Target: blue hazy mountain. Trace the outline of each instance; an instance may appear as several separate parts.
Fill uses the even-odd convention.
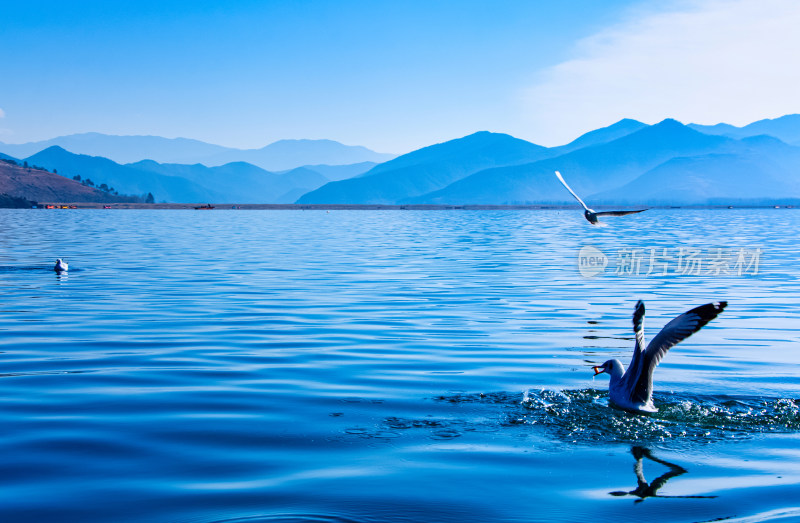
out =
[[[43,141],[20,144],[4,144],[0,142],[0,150],[21,158],[30,156],[53,146],[57,146],[77,154],[104,157],[119,163],[128,163],[147,158],[155,159],[159,161],[180,163],[198,158],[204,158],[224,151],[228,148],[195,140],[183,138],[166,138],[155,136],[119,136],[96,133],[82,133],[58,137]]]
[[[37,202],[59,202],[63,203],[84,202],[132,202],[137,199],[127,196],[119,196],[84,185],[78,182],[48,171],[31,166],[27,167],[21,162],[0,161],[0,206],[27,207],[31,204],[25,204],[25,200]],[[16,199],[21,201],[12,201]]]
[[[358,176],[368,171],[378,164],[375,162],[359,162],[359,163],[343,165],[308,165],[302,166],[322,175],[330,181],[338,181]]]
[[[329,181],[324,175],[303,166],[280,173],[274,173],[244,162],[235,162],[215,167],[207,167],[201,164],[163,164],[150,160],[121,165],[106,158],[75,154],[57,146],[53,146],[26,159],[30,165],[40,165],[51,170],[56,169],[60,175],[69,178],[79,174],[82,179],[91,179],[96,186],[105,183],[122,194],[141,195],[152,193],[157,201],[181,203],[215,202],[226,203],[291,203],[299,196],[321,186]]]
[[[706,125],[689,123],[687,126],[693,129],[706,134],[731,137],[734,138],[739,138],[743,137],[741,134],[741,128],[725,123],[720,123],[712,125]]]
[[[244,161],[271,171],[280,171],[302,166],[318,164],[333,165],[344,165],[365,162],[382,162],[392,159],[394,155],[376,152],[361,146],[349,146],[330,140],[280,140],[259,149],[239,150],[227,150],[203,159],[199,162],[211,166],[216,166],[236,161]]]
[[[731,154],[713,154],[696,157],[673,159],[649,171],[622,187],[590,196],[590,201],[599,204],[627,204],[670,205],[758,203],[777,201],[782,198],[795,199],[800,198],[800,184],[789,181],[788,173],[778,164],[766,158]]]
[[[559,156],[578,149],[610,142],[638,131],[648,126],[648,125],[633,119],[622,119],[614,124],[585,133],[573,141],[565,145],[551,148],[552,156]]]
[[[549,155],[549,149],[503,134],[483,131],[458,139],[423,148],[378,165],[360,176],[328,184],[299,198],[297,203],[308,204],[336,204],[340,203],[357,204],[394,204],[406,199],[440,189],[472,173],[491,167],[531,162]]]
[[[57,169],[58,174],[70,178],[78,174],[83,179],[91,179],[96,186],[104,183],[116,190],[121,194],[142,195],[152,193],[157,201],[180,202],[196,202],[221,201],[221,195],[182,177],[165,175],[121,165],[106,158],[72,153],[58,146],[52,146],[27,158],[29,164],[42,166],[50,170]]]
[[[761,135],[768,135],[779,139],[787,143],[795,145],[800,145],[800,115],[796,114],[792,114],[773,119],[765,119],[757,121],[742,127],[738,127],[724,123],[708,126],[709,125],[689,124],[689,127],[704,133],[739,138]]]
[[[328,182],[327,178],[315,171],[302,167],[290,170],[280,174],[267,171],[246,162],[235,162],[215,167],[207,167],[201,164],[186,165],[182,164],[161,164],[150,159],[126,165],[136,170],[185,179],[217,195],[212,201],[235,203],[287,203],[285,195],[291,192],[290,196],[310,191]]]
[[[426,147],[378,164],[368,161],[337,165],[337,161],[349,161],[366,150],[323,140],[285,140],[251,152],[280,165],[288,165],[293,157],[306,166],[272,171],[240,160],[211,166],[197,162],[189,164],[148,160],[122,165],[107,158],[73,153],[55,145],[30,156],[15,154],[0,146],[0,158],[9,157],[54,170],[69,178],[76,174],[113,187],[122,194],[143,195],[151,191],[158,201],[179,202],[385,204],[429,203],[434,204],[538,204],[575,203],[552,174],[558,169],[589,204],[667,204],[764,202],[771,198],[800,198],[796,173],[800,170],[800,148],[790,145],[800,127],[800,115],[790,115],[772,120],[762,120],[740,128],[721,123],[715,126],[683,125],[671,118],[652,126],[628,119],[588,133],[565,145],[548,149],[504,134],[483,132]],[[163,139],[156,137],[112,137],[91,133],[66,137],[91,144],[98,135],[121,147],[119,139],[151,139],[151,153]],[[189,148],[182,151],[207,153],[202,142],[176,140]],[[217,160],[232,150],[212,146]]]
[[[587,147],[559,156],[527,164],[485,170],[475,173],[440,190],[415,198],[408,199],[405,203],[462,204],[566,203],[575,201],[553,175],[555,170],[560,170],[578,194],[589,195],[604,190],[618,187],[631,181],[641,174],[674,157],[704,154],[716,151],[735,140],[723,137],[707,135],[691,129],[672,119],[668,119],[652,126],[648,126],[610,142]]]
[[[184,138],[166,138],[155,136],[119,136],[96,133],[83,133],[54,138],[49,140],[19,144],[5,144],[0,141],[0,151],[18,158],[25,158],[53,146],[58,146],[77,154],[104,157],[121,164],[149,159],[162,163],[176,163],[187,164],[202,163],[209,166],[216,166],[239,161],[244,161],[271,171],[286,170],[310,164],[342,165],[364,162],[381,162],[391,159],[394,155],[375,152],[360,146],[349,146],[330,140],[282,140],[258,149],[235,149]]]
[[[797,173],[800,162],[800,148],[790,146],[776,139],[761,135],[744,139],[728,145],[724,148],[730,152],[673,158],[646,172],[632,181],[620,187],[590,195],[589,199],[596,204],[631,204],[670,205],[760,203],[800,198],[800,178]]]

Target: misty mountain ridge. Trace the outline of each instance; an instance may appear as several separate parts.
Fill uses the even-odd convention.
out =
[[[745,202],[766,201],[778,195],[800,195],[800,181],[780,165],[760,155],[752,154],[712,154],[694,157],[674,158],[641,175],[634,180],[618,188],[592,195],[592,201],[599,204],[623,204],[634,205],[645,200],[651,205],[671,205],[677,202],[683,205],[702,205],[714,201]]]
[[[259,203],[276,203],[288,193],[295,194],[298,189],[307,192],[327,182],[327,177],[305,168],[294,169],[282,174],[273,173],[244,162],[234,162],[216,167],[207,167],[201,164],[163,164],[150,160],[122,165],[105,158],[74,154],[56,145],[27,158],[27,162],[58,170],[59,174],[70,178],[78,174],[84,179],[89,178],[97,185],[104,183],[113,187],[121,193],[139,195],[152,193],[157,200],[177,203],[218,202]]]
[[[630,134],[648,126],[648,125],[636,120],[625,118],[609,126],[590,131],[582,135],[568,144],[552,148],[555,153],[553,156],[558,156],[579,149],[590,146],[609,142]]]
[[[709,134],[721,135],[736,138],[742,138],[760,135],[768,135],[779,139],[789,144],[796,145],[800,145],[800,114],[791,114],[772,119],[763,119],[741,127],[737,127],[729,124],[723,123],[712,125],[689,124],[688,126],[696,130]]]
[[[106,158],[72,153],[59,146],[52,146],[27,158],[28,163],[41,165],[50,170],[57,170],[59,175],[70,178],[79,175],[83,179],[90,179],[97,185],[104,183],[125,194],[140,195],[152,193],[158,201],[193,202],[216,200],[219,195],[195,184],[184,178],[158,174],[119,164]]]
[[[730,139],[722,137],[705,135],[688,128],[671,118],[654,125],[645,127],[609,142],[593,145],[561,155],[526,164],[492,169],[476,172],[436,192],[408,199],[402,203],[457,204],[506,204],[531,202],[553,204],[571,203],[575,201],[554,176],[554,170],[560,170],[578,195],[589,195],[609,187],[617,187],[632,180],[643,172],[677,155],[700,154],[714,150]]]
[[[430,192],[368,203],[464,205],[473,204],[499,205],[508,204],[575,204],[574,200],[553,175],[555,170],[561,170],[575,190],[590,202],[593,197],[602,193],[604,203],[648,204],[648,198],[636,198],[637,192],[604,194],[630,183],[643,174],[653,171],[656,179],[667,178],[667,169],[655,170],[659,166],[674,159],[708,156],[704,165],[720,164],[720,173],[736,159],[753,166],[758,158],[769,158],[770,163],[780,167],[779,175],[762,177],[763,187],[759,194],[800,197],[791,179],[800,163],[798,149],[769,136],[752,136],[741,140],[699,132],[673,119],[666,119],[650,127],[633,120],[624,120],[573,142],[575,149],[571,151],[563,146],[544,150],[534,149],[539,158],[532,161],[482,169],[457,178],[449,184]],[[429,165],[437,165],[436,148],[426,148],[397,158],[343,184],[329,184],[299,199],[298,203],[333,203],[321,199],[332,187],[350,190],[337,195],[337,202],[362,203],[364,183],[369,179],[373,195],[386,189],[380,186],[386,181],[373,175],[381,172],[399,178],[388,180],[391,187],[402,187],[408,175],[401,169],[391,169],[392,164],[412,164],[414,175],[419,175],[419,162],[411,161],[423,154]],[[696,203],[727,197],[741,201],[746,200],[752,191],[736,189],[739,177],[730,176],[731,190],[706,190],[698,183],[695,195],[686,190],[675,192],[676,200],[666,204]],[[458,149],[459,139],[436,146],[447,153]],[[715,183],[724,179],[715,174]],[[673,161],[672,168],[681,164]],[[482,136],[478,133],[466,138]]]
[[[396,155],[375,152],[361,146],[348,146],[332,140],[280,140],[258,149],[240,149],[225,147],[187,138],[165,138],[157,136],[120,136],[97,133],[82,133],[22,144],[7,144],[0,142],[0,151],[18,158],[25,158],[53,146],[58,146],[77,154],[104,157],[121,164],[150,159],[160,163],[185,164],[201,163],[208,166],[217,166],[236,161],[244,161],[271,171],[286,170],[310,164],[341,165],[369,162],[379,163],[391,159]]]
[[[97,188],[88,186],[46,170],[31,166],[25,168],[24,163],[6,157],[0,160],[0,206],[28,207],[33,202],[101,202],[105,203],[122,202],[136,202],[137,198],[124,195],[115,195]]]
[[[361,162],[353,164],[337,165],[313,164],[301,166],[318,173],[322,175],[330,181],[338,181],[357,176],[366,172],[378,165],[376,162]],[[279,174],[289,171],[278,171]]]
[[[180,163],[191,163],[192,158],[202,158],[223,152],[228,148],[186,138],[165,138],[157,136],[143,135],[121,136],[90,132],[57,137],[48,140],[18,144],[5,144],[0,141],[0,149],[21,158],[31,156],[52,146],[58,146],[73,153],[107,158],[118,163],[128,163],[147,158],[159,159],[162,161]]]
[[[283,140],[249,152],[271,158],[278,165],[313,146],[318,156],[306,155],[302,167],[268,170],[241,159],[210,166],[209,156],[221,163],[230,150],[214,149],[204,162],[161,162],[150,159],[122,164],[107,158],[70,152],[59,146],[51,147],[25,158],[0,145],[0,157],[24,158],[32,165],[42,165],[69,178],[76,174],[115,187],[120,193],[140,195],[152,192],[158,201],[187,202],[338,204],[491,204],[576,204],[552,173],[559,170],[589,205],[700,205],[714,202],[775,201],[800,198],[800,147],[791,144],[794,137],[800,135],[800,115],[787,115],[781,118],[761,120],[740,128],[722,123],[714,126],[686,125],[669,118],[651,126],[628,118],[587,133],[562,146],[546,148],[506,134],[483,131],[422,148],[378,163],[373,160],[340,165],[312,163],[339,153],[345,146],[329,140]],[[72,135],[74,140],[94,140],[103,134]],[[197,148],[210,144],[188,140],[180,147]],[[364,154],[367,149],[352,146],[347,153]],[[163,145],[159,137],[142,137]]]
[[[378,165],[357,177],[328,184],[303,196],[296,202],[302,204],[394,204],[406,199],[440,189],[476,171],[500,165],[512,165],[529,162],[549,155],[549,149],[505,134],[482,131],[457,139],[423,148]]]
[[[379,165],[357,177],[337,183],[330,183],[298,199],[298,204],[428,204],[461,205],[467,204],[572,203],[572,199],[554,177],[553,170],[569,171],[570,182],[580,194],[591,194],[627,183],[646,171],[674,157],[706,153],[720,149],[733,140],[720,136],[710,136],[691,129],[671,118],[650,126],[628,118],[612,125],[587,133],[565,146],[547,148],[500,133],[478,132],[462,138],[423,148]]]
[[[380,163],[392,159],[395,155],[375,152],[361,146],[348,146],[332,140],[280,140],[259,149],[241,150],[236,149],[221,152],[207,157],[201,162],[209,166],[216,166],[235,161],[244,161],[271,171],[280,171],[313,164],[336,165],[345,165],[366,162]]]

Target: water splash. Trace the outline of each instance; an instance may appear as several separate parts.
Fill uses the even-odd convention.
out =
[[[658,399],[658,412],[646,415],[631,413],[609,407],[607,393],[590,389],[574,391],[543,391],[531,396],[521,405],[524,410],[520,415],[510,416],[509,423],[541,425],[561,438],[579,437],[583,441],[599,442],[618,441],[664,441],[677,438],[707,441],[735,437],[748,437],[756,433],[775,432],[794,432],[800,430],[800,406],[797,400],[745,397],[737,398],[721,396],[692,396],[676,394],[661,395]]]
[[[676,393],[659,395],[657,399],[658,412],[650,414],[633,414],[609,406],[607,392],[593,389],[555,391],[551,390],[525,391],[521,398],[519,394],[499,393],[440,397],[436,400],[454,403],[488,403],[505,407],[500,423],[504,426],[526,425],[539,427],[549,435],[560,440],[579,443],[638,442],[658,442],[681,439],[706,442],[732,438],[747,438],[759,433],[788,433],[800,431],[800,399],[689,395]]]

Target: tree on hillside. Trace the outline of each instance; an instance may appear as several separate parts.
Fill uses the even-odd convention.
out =
[[[78,174],[76,174],[72,179],[79,182],[81,181],[81,176]]]
[[[148,192],[145,202],[146,203],[151,204],[155,203],[154,198],[154,197],[151,192]]]

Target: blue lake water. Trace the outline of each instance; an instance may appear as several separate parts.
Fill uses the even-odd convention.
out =
[[[70,211],[0,210],[0,515],[1,521],[174,522],[646,521],[752,521],[800,519],[800,281],[797,210],[653,210],[634,216],[608,219],[606,228],[587,225],[579,211]],[[633,347],[631,316],[637,298],[647,303],[646,332],[651,339],[669,319],[701,303],[727,299],[730,306],[704,329],[672,349],[656,371],[656,415],[630,415],[607,406],[607,378],[592,376],[591,366],[615,357],[627,364]],[[609,265],[592,278],[582,275],[578,254],[589,245],[605,256]],[[51,269],[57,256],[68,260],[71,272],[57,276]]]

